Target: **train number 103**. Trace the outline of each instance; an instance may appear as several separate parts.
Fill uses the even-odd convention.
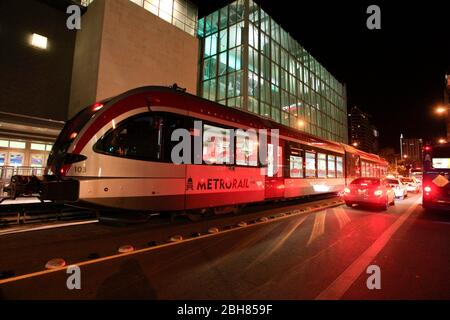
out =
[[[82,174],[86,173],[86,167],[82,166],[74,166],[74,170],[76,174]]]

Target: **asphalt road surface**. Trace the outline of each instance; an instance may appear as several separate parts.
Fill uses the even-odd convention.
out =
[[[0,271],[12,270],[14,276],[0,281],[0,297],[4,299],[450,299],[450,214],[423,212],[420,195],[410,195],[407,199],[398,201],[385,212],[356,207],[348,208],[341,205],[321,210],[313,204],[288,207],[292,209],[315,208],[313,212],[298,212],[294,215],[250,225],[180,242],[162,244],[161,240],[175,234],[186,234],[216,226],[221,230],[243,219],[247,220],[286,211],[278,204],[244,216],[222,217],[196,223],[166,222],[127,227],[92,224],[0,236]],[[68,290],[66,282],[69,276],[65,269],[44,272],[44,263],[51,257],[63,257],[71,264],[78,263],[81,271],[81,289]],[[140,250],[125,254],[117,254],[117,247],[129,243]],[[368,277],[372,284],[377,283],[381,288],[368,289]]]

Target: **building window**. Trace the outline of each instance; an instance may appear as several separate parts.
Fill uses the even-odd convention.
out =
[[[327,167],[326,158],[326,154],[319,153],[318,156],[318,177],[321,178],[326,178],[327,174]]]
[[[47,49],[47,37],[41,36],[40,34],[34,33],[33,34],[31,37],[31,45],[34,47],[41,49]]]
[[[303,158],[298,156],[292,156],[291,154],[290,159],[290,177],[293,178],[303,178]]]
[[[33,167],[43,167],[44,165],[44,163],[45,155],[41,154],[32,154],[31,157],[30,166]]]
[[[46,145],[44,144],[35,143],[31,143],[30,149],[32,150],[45,151],[46,149]]]
[[[311,178],[316,177],[316,154],[314,153],[309,152],[305,152],[305,159],[306,163],[305,170],[305,177],[307,178]]]
[[[9,146],[9,141],[7,140],[0,140],[0,147],[8,148]]]
[[[23,164],[24,159],[24,155],[25,154],[21,153],[10,152],[9,157],[9,164],[12,166],[22,166]]]
[[[26,143],[21,141],[10,141],[10,145],[9,143],[10,148],[15,149],[25,149],[26,145]]]
[[[6,157],[8,155],[4,152],[0,152],[0,166],[1,166],[5,165],[6,161]]]
[[[204,125],[203,142],[203,161],[209,164],[231,164],[231,137],[230,130],[224,128],[208,125]]]

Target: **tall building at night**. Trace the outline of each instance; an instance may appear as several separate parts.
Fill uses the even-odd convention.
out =
[[[242,109],[274,120],[283,124],[323,138],[341,142],[347,142],[347,124],[346,87],[339,82],[286,31],[252,0],[238,0],[199,20],[198,35],[201,40],[199,94],[203,97],[231,107]]]
[[[423,156],[423,139],[415,138],[405,138],[407,139],[402,139],[402,153],[406,161],[406,163],[410,164],[415,168],[422,168]]]
[[[349,120],[349,125],[350,143],[354,146],[361,150],[372,153],[378,153],[379,143],[379,132],[376,127],[372,125],[370,120],[371,116],[355,106],[350,109],[348,116]]]

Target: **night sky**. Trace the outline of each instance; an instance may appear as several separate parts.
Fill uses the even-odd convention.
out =
[[[444,75],[450,72],[450,1],[429,1],[423,2],[403,1],[299,1],[278,1],[256,0],[266,12],[270,15],[338,79],[347,85],[348,109],[355,105],[373,116],[372,122],[380,130],[380,147],[394,147],[399,150],[399,137],[401,133],[410,138],[434,139],[445,135],[445,121],[433,114],[432,107],[443,102]],[[366,26],[367,15],[366,10],[370,4],[378,4],[381,9],[381,30],[369,30]],[[201,17],[233,1],[195,0]]]

